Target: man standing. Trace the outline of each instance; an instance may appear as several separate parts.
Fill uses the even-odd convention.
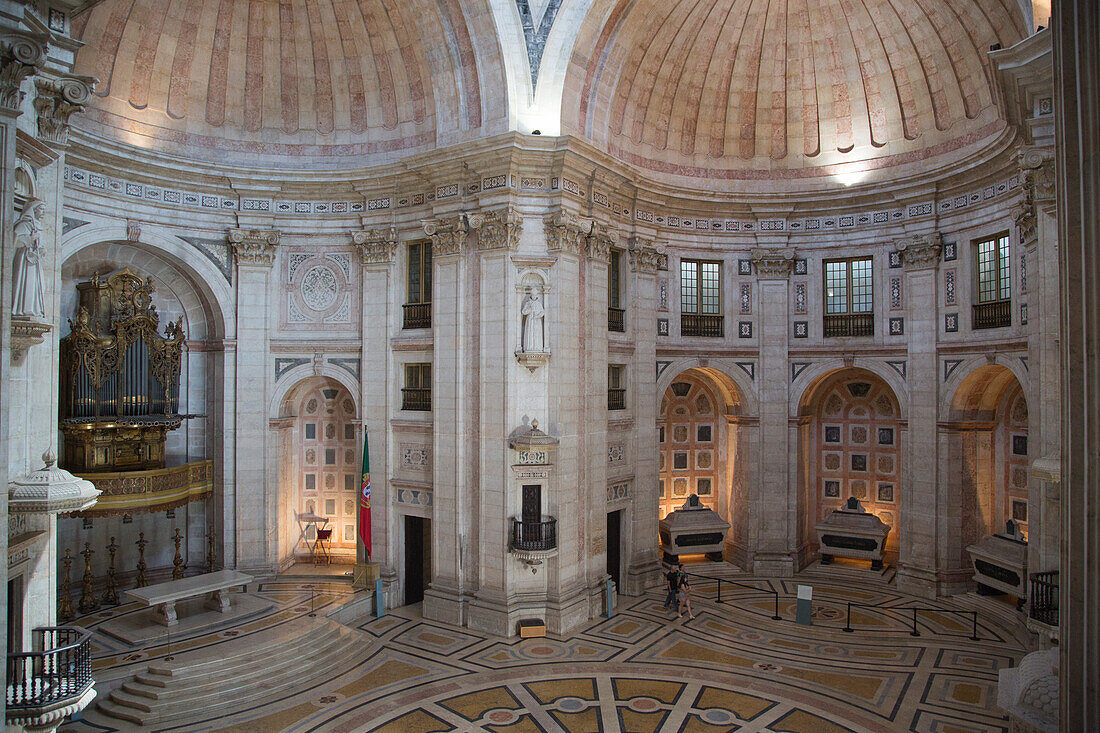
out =
[[[678,600],[677,597],[680,581],[680,576],[678,570],[678,566],[671,566],[666,576],[667,588],[667,596],[664,604],[667,611],[672,611],[677,609]]]

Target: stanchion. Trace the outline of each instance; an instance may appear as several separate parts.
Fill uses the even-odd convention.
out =
[[[920,636],[920,635],[917,629],[917,609],[915,606],[912,610],[912,629],[910,635],[914,637]]]
[[[718,585],[717,594],[717,602],[721,604],[721,593],[722,581],[720,577],[717,580]]]
[[[311,592],[311,603],[309,617],[316,617],[315,607],[314,603],[315,595],[315,589],[312,585],[310,586]]]
[[[851,611],[851,602],[847,602],[847,610],[846,625],[842,630],[849,633],[854,632],[850,625]]]
[[[774,594],[774,611],[773,615],[772,620],[781,620],[781,616],[779,614],[779,595],[776,591]]]
[[[174,656],[171,653],[171,630],[170,626],[166,627],[167,641],[167,656],[164,657],[165,661],[170,661],[174,660]]]
[[[977,632],[977,611],[972,612],[972,636],[969,638],[974,641],[979,641],[980,639]]]

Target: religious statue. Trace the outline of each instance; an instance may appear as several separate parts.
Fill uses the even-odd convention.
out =
[[[545,351],[544,325],[544,308],[540,294],[537,288],[529,287],[526,295],[521,305],[522,329],[522,351],[526,353]]]
[[[43,214],[44,203],[37,199],[32,199],[25,204],[21,214],[14,224],[15,243],[17,247],[14,260],[14,291],[12,315],[16,318],[27,318],[32,319],[45,317],[44,291],[44,282],[40,264],[41,252],[39,244],[39,237],[42,227],[40,219]]]

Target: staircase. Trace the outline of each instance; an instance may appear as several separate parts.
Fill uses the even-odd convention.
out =
[[[98,713],[145,727],[170,720],[174,724],[204,720],[280,699],[316,684],[328,682],[351,668],[371,652],[370,636],[323,618],[298,618],[274,628],[231,641],[178,655],[172,662],[154,661],[147,668],[97,704]]]

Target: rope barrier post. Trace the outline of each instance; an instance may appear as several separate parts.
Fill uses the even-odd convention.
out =
[[[847,602],[847,611],[846,624],[842,631],[850,633],[854,631],[853,630],[850,625],[851,613],[851,602]]]
[[[721,603],[721,585],[722,581],[720,577],[716,580],[718,581],[717,596],[717,603]]]
[[[311,603],[309,617],[315,617],[316,615],[314,604],[315,590],[311,585]]]
[[[917,609],[915,606],[912,610],[912,630],[909,635],[916,637],[920,635],[917,629]]]
[[[375,612],[376,618],[381,618],[384,614],[384,595],[383,582],[381,578],[378,578],[375,583]]]
[[[977,632],[977,612],[972,610],[972,636],[969,638],[974,641],[979,641],[980,639]]]
[[[781,620],[781,616],[779,614],[779,593],[773,590],[774,604],[774,611],[772,619],[775,620]]]

